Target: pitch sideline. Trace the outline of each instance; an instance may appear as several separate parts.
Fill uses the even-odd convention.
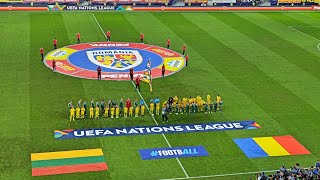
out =
[[[187,179],[188,177],[189,179],[189,176],[186,171],[179,159],[179,158],[176,157],[176,159],[184,173]],[[99,27],[103,34],[106,39],[107,39],[106,35],[97,19],[96,18],[94,14],[92,14],[93,18],[95,19],[96,23]],[[149,108],[146,103],[140,92],[137,90],[136,90],[138,94],[144,102],[144,104],[145,104],[148,111],[150,112]],[[162,135],[165,140],[167,144],[170,148],[172,147],[165,135],[162,132]],[[154,117],[155,116],[151,116],[157,126],[158,126],[158,124]],[[133,81],[131,81],[134,87],[135,87],[135,83],[134,85]]]
[[[267,170],[269,171],[264,171],[248,172],[239,173],[223,174],[210,175],[204,176],[196,176],[192,177],[180,178],[175,178],[163,179],[159,179],[162,180],[177,180],[192,179],[210,178],[219,177],[234,176],[238,175],[242,175],[255,174],[265,172],[275,172],[279,170]]]

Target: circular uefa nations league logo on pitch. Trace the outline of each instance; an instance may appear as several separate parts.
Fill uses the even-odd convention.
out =
[[[97,79],[97,68],[101,66],[102,72],[101,76],[103,80],[130,80],[129,74],[130,68],[134,68],[134,76],[143,76],[147,70],[151,70],[152,78],[158,78],[162,76],[162,64],[165,64],[166,70],[165,75],[171,75],[185,67],[185,61],[184,56],[174,51],[153,45],[133,43],[113,42],[96,42],[92,43],[88,43],[72,45],[57,49],[48,53],[45,57],[44,63],[47,67],[52,68],[52,60],[54,59],[56,63],[56,71],[63,74],[81,78],[92,79]]]

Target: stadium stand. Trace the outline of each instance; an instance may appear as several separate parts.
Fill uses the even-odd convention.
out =
[[[269,175],[267,175],[263,172],[258,174],[256,174],[256,180],[320,180],[320,158],[315,164],[315,166],[312,166],[308,168],[301,167],[299,163],[297,163],[292,167],[289,168],[291,169],[287,169],[285,166],[281,166],[280,169],[273,174]]]
[[[265,7],[276,6],[291,6],[302,7],[316,5],[320,5],[320,0],[0,0],[0,7],[6,7],[10,6],[15,7],[44,7],[50,5],[57,5],[56,2],[60,5],[66,5],[75,6],[73,5],[82,6],[92,6],[96,5],[103,6],[114,6],[117,10],[117,6],[126,5],[141,7],[168,7],[172,6],[181,7],[187,6],[186,7],[222,7],[257,7],[261,6]]]
[[[168,5],[170,2],[170,0],[91,0],[91,3],[94,4],[106,4],[111,5],[109,4],[129,5],[138,5],[136,6],[143,5],[149,5],[149,3],[153,5]]]

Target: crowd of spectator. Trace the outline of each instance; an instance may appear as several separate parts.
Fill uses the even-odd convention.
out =
[[[256,174],[256,180],[320,180],[320,158],[315,164],[315,166],[312,166],[308,168],[301,167],[299,163],[296,163],[292,168],[291,165],[289,169],[288,170],[285,166],[281,166],[280,169],[273,174],[269,175],[267,175],[263,172],[258,174]]]

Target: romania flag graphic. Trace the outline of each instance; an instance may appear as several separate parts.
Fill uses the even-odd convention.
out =
[[[99,171],[108,170],[108,168],[103,155],[102,149],[88,149],[84,150],[63,151],[55,152],[35,153],[31,154],[32,170],[32,176],[42,176],[49,175],[62,174],[82,172]]]
[[[240,138],[232,139],[246,155],[247,157],[252,158],[256,158],[272,156],[278,156],[295,155],[310,154],[310,152],[294,138],[289,135],[285,135],[287,136],[277,136],[267,137],[245,138]]]

